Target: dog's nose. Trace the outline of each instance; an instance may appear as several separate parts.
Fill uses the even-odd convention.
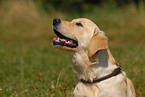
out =
[[[57,25],[61,23],[61,20],[56,18],[54,19],[53,20],[53,25]]]

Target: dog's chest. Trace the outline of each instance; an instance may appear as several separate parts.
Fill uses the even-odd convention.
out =
[[[75,53],[72,57],[72,63],[73,61],[74,65],[77,65],[83,67],[87,66],[88,60],[89,62],[87,54],[84,52],[78,52],[80,53]]]
[[[110,79],[105,80],[99,83],[89,84],[87,84],[80,82],[79,81],[75,88],[74,91],[74,93],[75,97],[126,97],[126,83],[124,79],[123,81],[122,75],[119,75],[117,78],[117,76]]]

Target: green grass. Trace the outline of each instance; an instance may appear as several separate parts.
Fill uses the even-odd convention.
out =
[[[47,13],[39,8],[34,2],[22,2],[18,1],[13,2],[9,1],[10,2],[3,2],[0,7],[0,16],[1,20],[0,25],[0,84],[0,97],[37,97],[73,97],[73,90],[75,86],[76,82],[76,77],[72,69],[71,57],[68,53],[62,50],[55,49],[52,45],[52,40],[55,36],[52,31],[51,26],[53,18],[57,18],[56,17],[67,20],[71,20],[75,18],[84,17],[88,18],[92,20],[99,26],[101,30],[105,31],[109,39],[110,50],[117,61],[121,64],[123,68],[126,72],[128,77],[132,80],[138,97],[145,97],[145,65],[144,67],[145,59],[145,37],[145,19],[144,21],[145,14],[144,9],[138,9],[133,5],[119,9],[116,9],[104,6],[102,8],[94,7],[91,12],[84,13],[81,15],[77,13],[74,13],[71,15],[64,13],[54,11],[53,13]]]

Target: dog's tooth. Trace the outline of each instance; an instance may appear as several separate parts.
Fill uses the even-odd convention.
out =
[[[60,39],[61,38],[57,38],[58,42]]]
[[[54,39],[54,41],[58,39],[54,38],[53,41]]]
[[[68,42],[73,43],[73,40],[69,40]]]
[[[68,42],[65,43],[72,46],[76,45],[74,44],[73,43],[68,41]]]
[[[62,41],[60,40],[62,39],[58,38],[59,41]]]
[[[61,42],[59,40],[55,40],[57,42]]]
[[[72,43],[68,41],[67,43],[66,41],[66,44],[70,44]]]

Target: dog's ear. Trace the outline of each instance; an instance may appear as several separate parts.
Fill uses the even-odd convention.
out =
[[[105,37],[104,33],[100,32],[99,33],[95,33],[91,39],[88,47],[88,53],[89,57],[92,57],[97,51],[101,50],[108,49],[108,40],[106,36]]]

